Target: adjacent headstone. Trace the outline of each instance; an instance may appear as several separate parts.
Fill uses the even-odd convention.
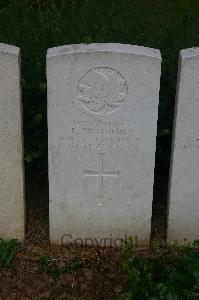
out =
[[[50,223],[50,237],[52,242],[56,243],[67,242],[75,242],[85,244],[97,244],[102,246],[115,245],[127,236],[136,237],[140,246],[148,246],[150,239],[155,154],[156,142],[156,128],[158,113],[160,71],[161,67],[161,56],[158,50],[137,46],[117,44],[91,44],[89,45],[71,45],[49,49],[47,56],[48,104],[49,154]]]
[[[22,240],[24,236],[24,206],[23,165],[22,136],[21,105],[20,78],[20,50],[16,47],[3,44],[0,44],[0,238],[7,239],[17,239]]]
[[[175,242],[182,244],[185,242],[191,242],[195,239],[199,239],[199,48],[181,50],[180,57],[176,103],[173,142],[172,159],[171,164],[170,177],[169,200],[168,238],[168,242]]]

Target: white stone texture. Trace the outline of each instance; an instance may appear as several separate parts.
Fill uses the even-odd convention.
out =
[[[195,239],[199,239],[199,48],[184,49],[180,53],[176,102],[173,141],[170,174],[168,224],[168,241],[174,243],[182,244],[191,242]]]
[[[24,194],[23,171],[23,153],[22,130],[21,96],[20,83],[20,52],[19,48],[10,45],[0,44],[0,238],[7,239],[17,239],[22,240],[24,237]]]
[[[158,112],[161,57],[158,50],[138,46],[115,44],[96,44],[84,45],[80,44],[53,48],[48,50],[47,59],[48,99],[49,160],[50,216],[50,234],[51,242],[61,243],[61,237],[65,234],[71,235],[65,237],[64,241],[73,242],[77,238],[81,238],[86,245],[85,238],[91,238],[90,243],[100,244],[104,246],[112,243],[116,238],[121,239],[127,236],[137,237],[139,245],[148,247],[150,239],[155,154],[156,142],[156,131]],[[104,242],[104,238],[110,238],[111,240]]]

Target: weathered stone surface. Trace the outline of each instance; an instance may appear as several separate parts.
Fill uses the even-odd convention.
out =
[[[172,157],[170,175],[169,202],[168,238],[168,241],[173,242],[177,241],[179,244],[183,244],[185,240],[190,242],[199,238],[199,186],[198,182],[199,178],[199,48],[181,50],[180,55],[180,60],[178,78],[178,83],[176,101]]]
[[[61,238],[65,233],[64,242],[77,242],[91,245],[96,244],[103,246],[113,245],[117,246],[122,238],[126,235],[137,236],[139,245],[149,245],[151,223],[156,130],[158,111],[161,58],[158,50],[130,45],[112,44],[92,44],[90,45],[72,45],[48,49],[47,59],[48,101],[49,158],[50,214],[50,236],[52,242],[61,243]]]
[[[8,239],[13,238],[21,240],[24,236],[24,202],[23,179],[23,163],[22,136],[21,105],[20,78],[20,53],[19,48],[3,44],[0,44],[0,171],[0,238]]]

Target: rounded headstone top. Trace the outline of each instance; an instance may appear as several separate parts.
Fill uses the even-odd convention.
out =
[[[74,53],[91,52],[103,52],[126,53],[138,55],[151,57],[154,58],[161,60],[161,55],[159,50],[147,47],[140,46],[127,44],[113,43],[95,43],[91,44],[78,44],[66,45],[52,48],[48,49],[47,56],[48,58],[61,55],[65,55]]]
[[[9,55],[14,55],[18,56],[20,52],[20,48],[19,48],[15,46],[2,43],[0,43],[0,53],[11,54]]]
[[[184,59],[192,57],[199,56],[199,47],[194,47],[190,48],[184,49],[180,51],[180,55],[181,59]]]

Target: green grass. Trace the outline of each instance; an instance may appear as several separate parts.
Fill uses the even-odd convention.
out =
[[[118,300],[145,300],[143,299],[152,300],[158,299],[167,300],[181,300],[190,299],[195,300],[199,299],[199,241],[195,241],[192,246],[182,247],[169,246],[166,248],[162,249],[158,247],[152,250],[150,256],[144,256],[138,255],[132,245],[131,240],[129,240],[124,250],[124,269],[127,275],[126,287],[123,293],[119,296]]]
[[[160,49],[163,57],[158,134],[160,141],[157,156],[163,166],[169,154],[168,145],[162,145],[162,140],[167,141],[171,135],[172,122],[175,93],[178,53],[180,49],[199,45],[199,2],[188,0],[158,0],[119,0],[66,0],[43,1],[35,0],[0,0],[0,42],[16,45],[20,47],[22,52],[22,72],[25,140],[25,158],[27,163],[36,162],[37,172],[47,167],[47,139],[46,116],[46,91],[45,58],[47,48],[65,44],[78,43],[105,42],[115,42],[136,44]]]
[[[13,260],[14,260],[16,254],[17,246],[16,240],[6,240],[0,239],[0,270],[3,267],[7,267],[11,268],[13,264]]]
[[[43,274],[45,274],[55,279],[59,279],[61,275],[66,274],[72,273],[76,271],[82,267],[82,263],[78,260],[76,260],[76,259],[70,262],[66,263],[64,261],[57,259],[51,259],[50,257],[46,256],[41,256],[38,263],[38,271]]]

